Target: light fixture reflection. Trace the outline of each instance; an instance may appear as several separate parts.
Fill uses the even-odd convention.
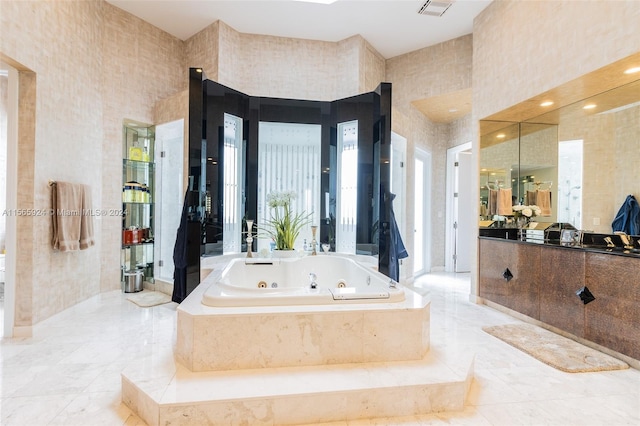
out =
[[[583,105],[583,109],[588,110],[596,108],[598,106],[595,104],[588,104],[584,106]]]
[[[541,107],[545,107],[553,105],[555,103],[552,101],[545,101],[540,104]]]
[[[628,69],[624,71],[624,74],[631,74],[635,73],[640,72],[640,67],[635,67]]]

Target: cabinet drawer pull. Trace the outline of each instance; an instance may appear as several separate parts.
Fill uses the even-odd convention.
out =
[[[502,275],[503,278],[508,282],[514,277],[509,268],[506,268]]]
[[[593,295],[585,285],[584,287],[583,287],[576,291],[576,296],[577,294],[585,305],[595,300],[595,298]]]

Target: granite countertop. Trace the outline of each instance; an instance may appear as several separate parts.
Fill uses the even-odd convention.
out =
[[[640,248],[627,249],[618,246],[614,247],[607,247],[606,245],[592,244],[568,243],[562,242],[557,239],[552,239],[541,241],[525,241],[489,236],[479,236],[480,239],[502,240],[520,244],[533,244],[543,246],[587,251],[588,252],[602,253],[621,256],[639,258],[640,260]]]

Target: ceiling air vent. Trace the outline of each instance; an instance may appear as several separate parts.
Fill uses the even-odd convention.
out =
[[[422,15],[427,15],[441,17],[448,9],[452,5],[453,1],[446,1],[448,0],[441,1],[427,0],[421,7],[417,12]]]

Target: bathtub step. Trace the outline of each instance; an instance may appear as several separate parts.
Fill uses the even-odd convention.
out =
[[[273,424],[292,425],[368,418],[404,416],[437,412],[462,410],[473,375],[473,358],[453,369],[429,354],[422,360],[393,362],[348,364],[207,372],[193,372],[174,362],[172,354],[161,357],[155,356],[127,368],[122,374],[122,400],[149,425],[212,424]]]

